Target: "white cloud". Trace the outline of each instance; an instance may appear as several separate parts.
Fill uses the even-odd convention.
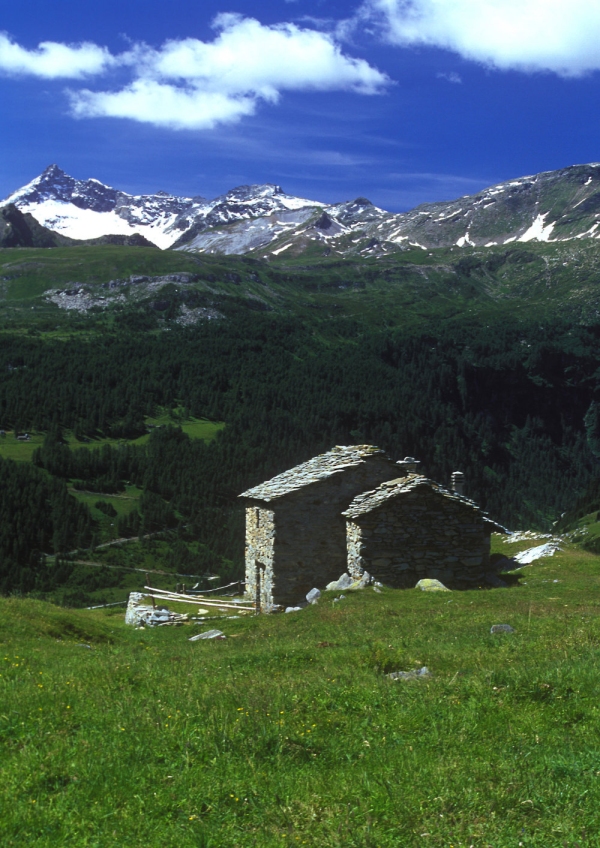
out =
[[[211,129],[222,123],[230,123],[255,112],[257,102],[253,97],[233,96],[216,92],[208,92],[193,88],[183,88],[147,79],[135,80],[129,87],[116,92],[96,92],[85,90],[69,93],[74,117],[107,117],[124,118],[174,129]]]
[[[210,129],[221,123],[230,123],[255,112],[260,101],[277,102],[282,92],[293,90],[346,90],[369,95],[380,93],[391,80],[364,60],[345,55],[333,36],[287,23],[266,27],[256,20],[232,14],[221,14],[215,20],[216,38],[210,43],[191,38],[167,41],[159,50],[140,44],[113,60],[134,75],[132,81],[118,90],[71,90],[69,94],[73,116],[79,117],[120,117],[177,129]]]
[[[100,73],[115,62],[108,50],[91,43],[83,43],[76,45],[69,45],[53,42],[42,42],[35,50],[28,50],[17,44],[6,33],[0,33],[0,72],[17,75],[32,75],[48,79],[57,78],[66,78],[75,79]]]
[[[462,79],[460,75],[455,72],[439,72],[435,75],[440,79],[444,79],[449,82],[455,84],[462,84]]]
[[[208,43],[195,39],[168,42],[159,50],[140,54],[145,73],[168,79],[197,80],[200,85],[234,93],[252,91],[262,96],[265,91],[268,97],[273,90],[310,89],[320,90],[345,89],[373,95],[386,83],[387,77],[363,60],[347,57],[329,34],[285,23],[273,26],[264,26],[257,20],[232,14],[220,14],[213,23],[219,32],[214,42]]]
[[[600,68],[600,4],[595,0],[485,0],[366,0],[361,13],[362,19],[377,20],[389,41],[402,46],[419,45],[439,47],[454,51],[463,57],[500,69],[515,69],[523,71],[550,71],[563,76],[578,76]]]

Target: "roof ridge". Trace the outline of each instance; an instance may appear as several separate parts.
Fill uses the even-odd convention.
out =
[[[348,446],[336,445],[331,450],[313,457],[305,462],[293,467],[258,485],[243,492],[239,497],[269,501],[298,490],[305,486],[340,472],[345,468],[359,465],[367,459],[376,456],[387,457],[385,451],[374,445],[354,445]]]
[[[420,486],[426,486],[451,500],[459,502],[476,510],[486,519],[487,515],[476,502],[445,487],[441,484],[421,474],[413,474],[381,483],[377,488],[357,495],[352,501],[349,506],[342,514],[351,518],[374,510],[387,501],[404,492],[411,491]]]

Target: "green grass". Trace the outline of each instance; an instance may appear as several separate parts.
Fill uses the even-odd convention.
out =
[[[204,419],[200,419],[192,417],[184,418],[175,417],[166,412],[158,417],[145,419],[148,425],[161,426],[175,425],[180,426],[183,432],[193,439],[201,439],[205,441],[211,441],[216,437],[217,433],[225,427],[224,422],[215,422]],[[131,443],[135,444],[143,444],[148,440],[149,434],[136,439]]]
[[[4,459],[10,459],[21,462],[30,462],[36,449],[42,446],[44,438],[43,434],[34,433],[30,433],[30,441],[18,442],[14,436],[14,431],[6,431],[6,436],[0,438],[0,457]]]
[[[103,494],[81,491],[70,488],[69,492],[78,500],[86,504],[90,509],[93,519],[98,522],[99,537],[102,542],[118,538],[117,527],[117,521],[122,517],[137,509],[142,490],[133,485],[126,485],[124,494],[114,495]],[[109,516],[95,506],[99,501],[109,503],[118,515]]]
[[[79,283],[90,284],[107,282],[112,279],[127,279],[131,274],[152,276],[180,272],[200,273],[202,263],[189,255],[156,249],[102,245],[51,249],[12,248],[0,250],[0,273],[4,281],[4,296],[9,302],[37,297],[50,288]]]
[[[329,596],[301,613],[225,620],[216,625],[229,636],[225,642],[189,643],[188,638],[210,624],[140,632],[123,627],[122,613],[67,611],[27,600],[0,599],[0,805],[4,846],[71,846],[176,845],[182,848],[305,845],[327,848],[396,848],[400,846],[470,846],[562,848],[595,844],[600,822],[600,745],[598,664],[600,659],[600,558],[573,548],[523,570],[521,585],[508,589],[435,595],[410,590],[354,593],[335,605]],[[433,671],[428,681],[390,682],[382,671],[394,668],[408,669],[425,664]],[[488,631],[493,623],[510,623],[516,633],[492,637]]]
[[[166,426],[171,425],[180,426],[183,432],[193,439],[201,439],[207,442],[212,441],[225,426],[224,422],[217,422],[191,417],[181,419],[166,412],[158,417],[146,419],[146,423],[155,426]],[[44,439],[44,433],[30,433],[30,441],[26,442],[17,441],[14,436],[14,431],[6,431],[6,437],[0,437],[0,457],[4,459],[11,459],[22,462],[30,462],[36,449],[42,446]],[[72,449],[83,448],[95,449],[106,445],[131,444],[138,445],[145,444],[149,438],[149,433],[132,440],[105,438],[98,438],[83,442],[79,441],[71,432],[65,432],[65,441]]]

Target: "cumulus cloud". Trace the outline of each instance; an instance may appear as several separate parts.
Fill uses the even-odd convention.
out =
[[[42,78],[69,78],[75,80],[116,71],[118,76],[110,78],[111,82],[79,89],[73,87],[67,92],[74,117],[118,117],[179,129],[209,129],[223,123],[231,123],[254,113],[260,102],[276,103],[283,92],[295,90],[331,91],[340,89],[367,95],[380,93],[390,81],[388,77],[365,61],[345,54],[333,35],[289,23],[267,26],[254,19],[234,14],[220,14],[213,23],[216,33],[212,42],[191,38],[167,41],[160,48],[138,43],[119,55],[112,55],[107,49],[91,43],[71,45],[43,41],[35,50],[27,50],[0,32],[0,73],[36,76]]]
[[[0,33],[0,73],[19,75],[31,75],[48,79],[63,78],[75,79],[100,73],[116,62],[108,50],[91,43],[85,43],[70,45],[53,42],[42,42],[35,50],[29,50],[16,43],[5,33]]]
[[[319,90],[346,89],[368,94],[376,93],[386,81],[386,77],[363,60],[346,56],[329,34],[288,24],[265,26],[256,20],[232,14],[221,14],[213,21],[219,35],[210,43],[192,39],[167,42],[160,50],[137,54],[145,73],[164,78],[196,81],[200,85],[234,93],[253,91],[262,97],[265,92],[268,97],[276,90],[307,89]]]
[[[455,52],[467,59],[500,69],[514,69],[524,71],[549,71],[564,76],[579,76],[600,68],[600,4],[595,0],[479,0],[366,0],[361,13],[362,19],[377,20],[388,41],[403,46],[420,45],[444,48]]]
[[[86,90],[69,93],[74,117],[107,117],[124,118],[174,129],[211,129],[222,123],[230,123],[255,112],[257,101],[251,96],[234,96],[213,91],[205,91],[195,88],[184,88],[147,79],[138,79],[127,87],[115,92],[97,92]]]

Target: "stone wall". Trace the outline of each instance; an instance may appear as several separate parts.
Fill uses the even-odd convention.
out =
[[[475,506],[422,487],[402,494],[369,512],[348,519],[347,530],[348,572],[355,579],[359,579],[366,569],[376,580],[393,587],[414,587],[420,578],[437,578],[450,588],[465,588],[481,583],[489,567],[490,529]]]
[[[265,572],[264,585],[269,588],[261,596],[261,609],[268,611],[274,605],[293,605],[303,600],[311,588],[324,586],[346,571],[346,522],[341,513],[357,494],[377,486],[397,474],[397,467],[383,455],[371,457],[368,461],[313,482],[272,502],[269,510],[259,503],[254,503],[246,511],[246,593],[256,598],[256,562],[264,563]],[[269,513],[271,517],[263,526],[262,513]]]
[[[262,611],[270,611],[274,605],[273,592],[273,577],[275,530],[275,515],[273,510],[256,506],[246,507],[246,536],[245,559],[246,567],[245,578],[246,584],[245,593],[253,603],[258,605]]]

